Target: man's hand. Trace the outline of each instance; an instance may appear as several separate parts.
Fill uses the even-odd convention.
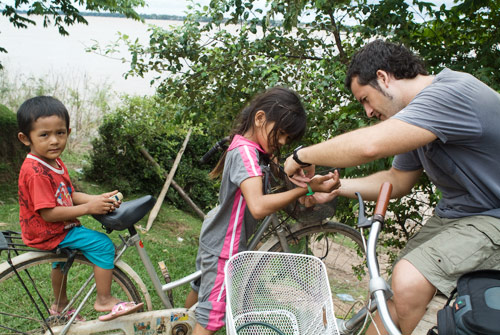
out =
[[[309,185],[314,192],[324,192],[329,193],[339,188],[340,187],[340,183],[338,171],[335,170],[334,172],[330,172],[325,175],[317,175],[313,177],[309,183]]]
[[[340,188],[341,184],[339,176],[339,172],[336,170],[332,173],[331,171],[328,175],[322,176],[316,176],[311,179],[310,187],[315,190],[313,186],[314,183],[321,180],[321,177],[329,176],[331,175],[332,177],[321,182],[326,185],[321,185],[322,187],[327,186],[328,191],[317,191],[312,195],[299,198],[299,202],[307,207],[311,207],[316,204],[320,204],[325,203],[331,201],[335,198],[340,194]]]
[[[309,183],[314,175],[315,171],[315,166],[313,165],[303,168],[294,160],[291,154],[286,160],[284,166],[284,170],[286,174],[292,182],[296,185],[300,187],[307,187],[306,183]]]

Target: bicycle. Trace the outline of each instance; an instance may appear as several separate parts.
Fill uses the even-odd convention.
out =
[[[122,243],[117,248],[112,289],[113,295],[125,301],[145,302],[145,312],[123,316],[113,321],[103,322],[97,321],[92,305],[88,302],[95,284],[84,294],[85,290],[92,281],[93,275],[91,263],[79,253],[62,249],[51,252],[36,250],[23,245],[19,233],[9,231],[0,233],[0,252],[7,251],[7,260],[0,265],[0,288],[3,303],[0,301],[0,328],[10,332],[9,334],[31,334],[35,333],[58,334],[94,334],[106,332],[122,333],[166,334],[185,335],[190,333],[195,323],[194,309],[174,308],[169,294],[173,289],[197,279],[202,275],[199,271],[170,283],[167,268],[162,268],[162,273],[167,283],[162,285],[148,254],[134,225],[149,212],[155,202],[153,196],[146,196],[135,200],[123,202],[119,209],[108,215],[95,217],[105,228],[107,232],[127,230],[128,236],[120,236]],[[290,216],[282,220],[274,213],[263,220],[249,242],[249,249],[270,250],[281,250],[320,255],[333,273],[345,273],[350,278],[355,278],[355,272],[351,264],[354,258],[359,258],[358,264],[363,265],[363,258],[358,249],[362,247],[361,235],[353,228],[338,222],[321,220],[291,223]],[[71,301],[60,316],[51,316],[48,310],[53,296],[51,289],[50,264],[55,262],[65,262],[64,272],[71,270],[72,279],[68,281],[67,291]],[[143,280],[132,267],[119,258],[133,245],[136,249],[152,283],[156,294],[160,299],[164,309],[156,310],[152,307],[151,296]],[[16,304],[18,298],[27,295],[31,303]],[[339,255],[350,255],[348,260],[331,257],[333,250]],[[64,316],[65,312],[76,306],[76,310],[71,317]],[[74,322],[76,316],[80,315],[90,321]],[[347,288],[353,287],[348,283],[341,283]],[[344,298],[337,298],[339,306]]]
[[[363,325],[369,313],[377,307],[385,328],[390,335],[402,335],[391,319],[386,302],[391,295],[391,291],[384,279],[381,278],[376,255],[376,244],[384,219],[392,188],[391,183],[383,183],[372,218],[365,218],[363,202],[359,193],[360,212],[358,224],[358,228],[370,228],[367,250],[368,269],[370,274],[370,290],[375,302],[371,302],[349,320],[336,320],[325,266],[316,258],[305,255],[298,255],[286,253],[267,253],[249,251],[234,255],[226,264],[225,285],[227,289],[227,325],[228,333],[233,335],[282,334],[304,335],[329,334],[337,335],[353,333]]]

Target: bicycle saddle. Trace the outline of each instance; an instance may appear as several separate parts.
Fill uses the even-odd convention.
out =
[[[153,207],[156,201],[155,197],[149,195],[133,200],[124,202],[114,211],[108,214],[102,215],[92,215],[95,219],[101,223],[108,233],[114,230],[124,230],[131,227],[145,216]]]

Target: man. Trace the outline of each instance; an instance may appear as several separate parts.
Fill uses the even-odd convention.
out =
[[[394,267],[392,278],[393,297],[390,308],[393,319],[404,335],[411,333],[425,313],[425,309],[437,289],[448,296],[461,274],[477,269],[491,268],[500,269],[500,174],[497,170],[500,162],[500,95],[471,75],[445,69],[435,76],[428,75],[421,61],[403,46],[376,39],[354,55],[348,70],[345,83],[370,117],[376,117],[382,121],[373,126],[358,129],[312,146],[298,149],[285,161],[285,171],[298,184],[307,182],[314,171],[314,165],[337,167],[347,167],[359,165],[381,158],[395,155],[391,169],[361,178],[341,180],[340,195],[353,198],[358,191],[368,200],[376,200],[380,185],[386,180],[393,184],[392,198],[399,198],[409,193],[424,170],[430,179],[443,195],[435,210],[435,214],[408,243]],[[311,203],[327,201],[319,198],[306,200]]]

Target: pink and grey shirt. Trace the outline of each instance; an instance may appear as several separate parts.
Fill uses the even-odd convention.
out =
[[[227,259],[239,252],[247,249],[247,238],[251,235],[256,224],[256,220],[251,215],[247,208],[246,203],[240,188],[241,183],[248,178],[255,177],[260,177],[263,175],[262,170],[259,164],[259,157],[264,151],[258,144],[247,139],[240,135],[235,135],[226,155],[219,196],[219,205],[208,213],[201,230],[200,239],[200,247],[212,254]]]

